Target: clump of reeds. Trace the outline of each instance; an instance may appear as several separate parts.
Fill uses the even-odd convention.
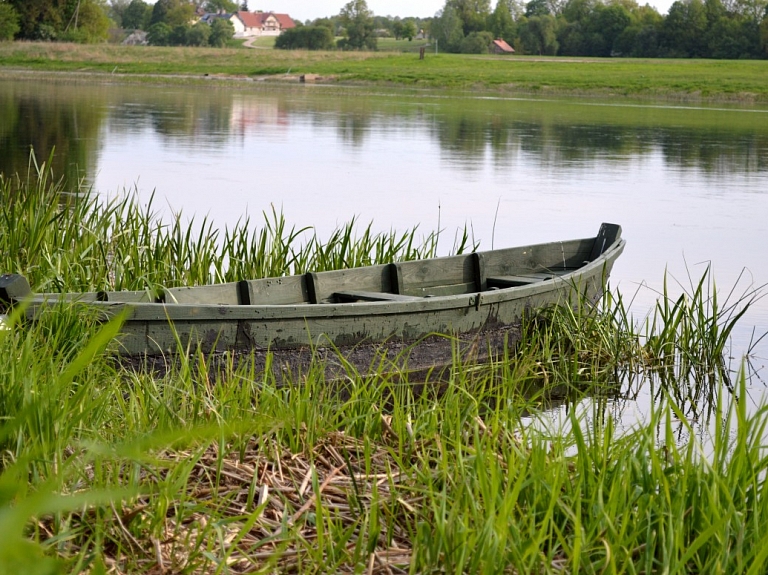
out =
[[[337,269],[377,263],[433,257],[437,252],[439,233],[435,232],[420,237],[416,228],[404,233],[375,233],[371,224],[361,229],[355,220],[334,231],[326,241],[309,227],[289,227],[283,215],[277,211],[265,212],[262,227],[255,226],[248,217],[223,231],[207,219],[185,221],[179,212],[170,222],[162,221],[154,211],[152,199],[142,208],[133,194],[106,200],[79,185],[56,180],[45,164],[38,165],[32,155],[27,175],[0,176],[0,193],[8,199],[0,208],[0,271],[25,274],[36,291],[76,291],[145,289],[157,286],[200,285],[254,278],[279,276],[311,270]],[[452,249],[457,253],[469,248],[466,232]]]

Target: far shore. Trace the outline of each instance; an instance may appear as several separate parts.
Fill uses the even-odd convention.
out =
[[[422,61],[411,53],[377,52],[321,52],[232,49],[145,47],[17,42],[0,45],[0,76],[5,79],[46,76],[56,78],[66,75],[67,81],[176,84],[250,85],[254,83],[300,84],[303,78],[316,85],[389,87],[422,90],[446,90],[489,94],[592,97],[681,102],[763,104],[768,103],[768,60],[753,61],[571,58],[516,56],[430,54]]]

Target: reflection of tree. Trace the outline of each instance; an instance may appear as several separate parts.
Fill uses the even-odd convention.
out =
[[[344,142],[359,146],[364,142],[366,136],[369,134],[373,120],[372,114],[357,109],[354,113],[344,113],[340,114],[335,118],[338,132]]]
[[[31,148],[40,162],[45,161],[55,148],[52,166],[55,175],[66,178],[72,183],[83,177],[87,181],[93,177],[99,144],[98,133],[104,119],[104,99],[99,90],[88,90],[57,85],[55,98],[48,92],[30,87],[32,85],[17,83],[2,83],[0,87],[0,113],[2,117],[0,124],[0,172],[8,175],[27,172]]]
[[[550,169],[580,161],[600,160],[620,163],[659,150],[669,164],[685,167],[697,167],[706,173],[721,174],[768,171],[768,131],[750,114],[715,117],[714,112],[705,110],[682,112],[689,115],[686,125],[681,126],[681,111],[672,109],[655,113],[639,112],[636,108],[620,108],[608,112],[602,107],[565,110],[557,104],[532,108],[516,102],[514,110],[488,113],[479,102],[472,106],[444,108],[439,111],[439,121],[430,123],[432,133],[453,164],[469,169],[482,165],[486,155],[490,154],[496,167],[508,166],[513,151],[521,151]]]
[[[401,137],[411,131],[421,140],[425,132],[438,144],[447,161],[458,169],[472,171],[489,164],[506,171],[515,166],[520,154],[550,171],[572,166],[576,163],[611,162],[619,165],[656,152],[669,164],[717,175],[768,172],[768,114],[722,110],[637,107],[520,100],[444,99],[414,99],[406,95],[354,94],[273,88],[267,91],[191,90],[57,84],[56,92],[36,89],[33,83],[0,82],[0,170],[6,174],[26,171],[31,145],[41,160],[55,147],[54,172],[69,178],[94,175],[100,131],[108,112],[110,132],[131,136],[152,131],[170,145],[194,143],[224,149],[234,137],[298,123],[336,132],[346,145],[360,148],[372,134]]]
[[[181,91],[133,90],[129,91],[116,91],[110,117],[110,129],[117,133],[137,134],[149,129],[170,142],[187,140],[191,138],[200,138],[210,145],[224,146],[229,139],[233,112],[233,96],[204,91],[196,92]]]

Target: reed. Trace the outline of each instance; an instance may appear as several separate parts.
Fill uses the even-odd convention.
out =
[[[465,365],[457,354],[449,377],[438,386],[421,388],[381,362],[363,375],[349,366],[342,384],[327,381],[318,357],[298,379],[277,381],[270,370],[259,372],[251,358],[226,354],[213,359],[192,349],[160,375],[116,362],[110,346],[121,320],[102,326],[79,307],[59,306],[28,326],[14,309],[0,339],[0,376],[0,573],[59,573],[424,572],[553,573],[574,572],[763,573],[768,561],[768,459],[764,451],[768,406],[749,407],[745,372],[733,379],[721,356],[730,331],[759,292],[721,299],[707,274],[684,297],[672,298],[668,290],[647,323],[638,327],[621,295],[610,291],[600,303],[548,309],[523,320],[518,346],[484,365]],[[164,223],[129,199],[104,201],[52,176],[32,161],[28,175],[0,180],[8,201],[0,209],[0,255],[5,269],[28,274],[36,285],[65,290],[170,285],[300,271],[309,266],[339,267],[430,255],[437,249],[438,233],[419,239],[414,232],[377,234],[352,222],[321,242],[311,229],[291,227],[274,209],[255,232],[247,220],[220,235],[211,221]],[[646,422],[624,430],[611,415],[636,385],[654,385],[656,400]],[[697,386],[706,390],[708,426],[690,409]],[[466,234],[460,236],[455,249],[470,249]]]
[[[272,277],[312,270],[336,269],[369,264],[434,257],[437,253],[440,234],[435,232],[420,236],[416,228],[404,233],[374,231],[371,223],[363,229],[355,219],[335,231],[323,241],[311,227],[289,227],[282,214],[273,209],[265,213],[262,227],[255,226],[248,217],[223,231],[206,218],[185,220],[181,213],[175,213],[170,222],[162,221],[154,210],[152,198],[143,208],[132,194],[106,200],[84,188],[81,182],[70,183],[55,179],[46,163],[38,164],[33,154],[25,176],[0,176],[0,193],[13,200],[0,207],[0,270],[24,274],[37,291],[151,289],[160,286],[198,285],[239,280],[245,278]],[[453,248],[456,253],[469,249],[466,231]]]

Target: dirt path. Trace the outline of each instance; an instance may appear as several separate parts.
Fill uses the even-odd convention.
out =
[[[256,36],[251,36],[253,37],[249,37],[243,44],[243,47],[266,50],[271,48],[261,46],[254,46],[253,43],[259,38]]]

